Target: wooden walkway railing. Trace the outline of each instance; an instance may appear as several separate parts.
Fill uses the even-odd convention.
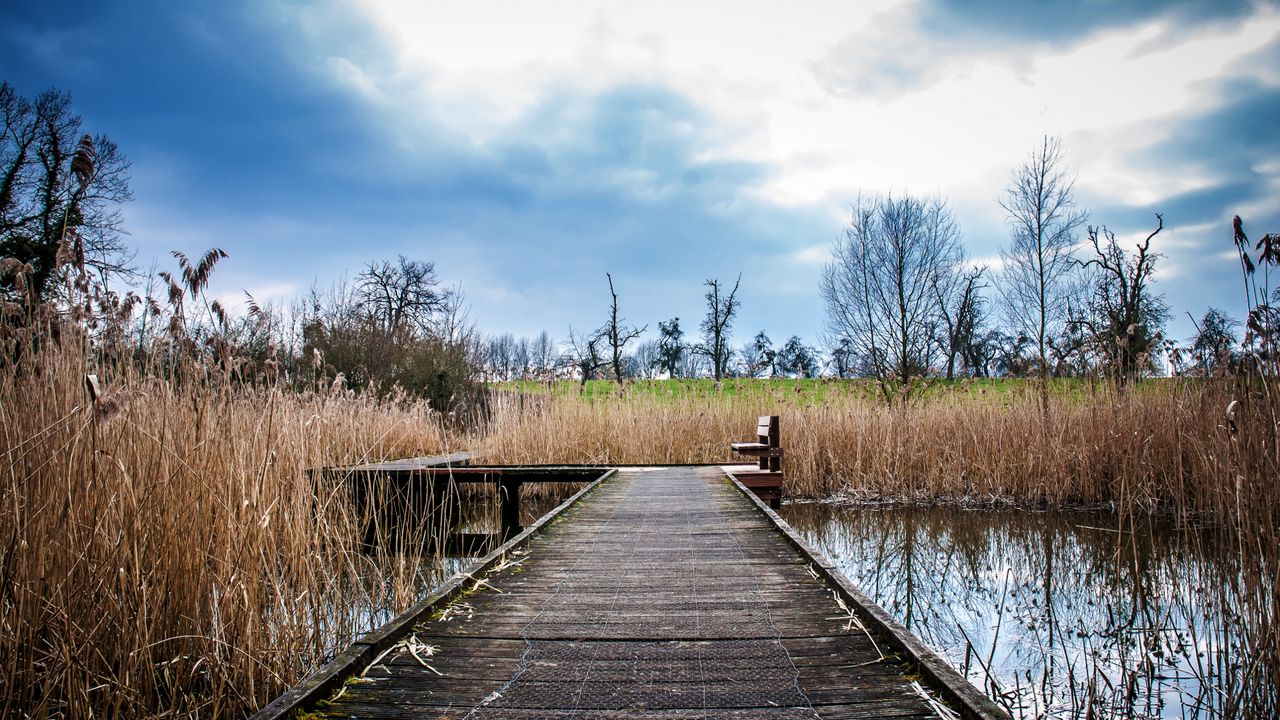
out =
[[[715,467],[625,468],[583,490],[578,497],[512,539],[442,591],[362,641],[256,716],[260,720],[289,717],[303,709],[328,718],[801,718],[938,717],[937,707],[945,703],[965,717],[1003,718],[1001,711],[813,554],[763,502]]]

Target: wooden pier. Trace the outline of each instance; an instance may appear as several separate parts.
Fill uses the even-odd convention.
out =
[[[588,487],[548,517],[520,533],[444,589],[361,641],[254,717],[262,720],[297,716],[336,718],[470,718],[491,720],[524,718],[918,718],[946,716],[944,706],[966,718],[1004,718],[1004,713],[848,583],[831,565],[813,554],[765,504],[718,467],[622,468]]]

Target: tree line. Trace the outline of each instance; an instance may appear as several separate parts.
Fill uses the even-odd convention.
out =
[[[556,343],[544,329],[535,338],[519,337],[509,333],[484,338],[480,344],[480,365],[486,378],[493,381],[575,379],[583,384],[592,379],[612,380],[709,377],[717,381],[727,377],[815,377],[822,372],[821,352],[794,335],[777,348],[764,330],[759,331],[748,343],[734,345],[732,332],[742,307],[738,294],[741,283],[740,275],[731,287],[714,277],[705,281],[705,312],[695,336],[686,335],[678,316],[657,323],[657,337],[641,339],[648,325],[638,328],[628,325],[620,313],[618,296],[611,274],[606,275],[611,297],[607,317],[602,326],[586,332],[570,328],[567,340]]]
[[[545,331],[537,339],[538,352],[529,352],[530,341],[503,335],[485,340],[480,361],[489,380],[605,377],[618,381],[641,377],[811,377],[821,374],[874,378],[885,400],[908,399],[929,378],[984,377],[1035,377],[1043,406],[1048,407],[1048,379],[1055,377],[1105,376],[1121,388],[1155,374],[1212,374],[1259,350],[1269,327],[1253,310],[1244,346],[1236,342],[1240,323],[1211,307],[1195,323],[1197,333],[1183,345],[1165,334],[1171,308],[1152,283],[1160,254],[1152,250],[1152,241],[1164,228],[1163,215],[1155,213],[1151,231],[1127,248],[1105,224],[1091,224],[1089,213],[1079,206],[1061,142],[1047,136],[1016,170],[999,202],[1011,232],[995,268],[968,259],[958,223],[943,199],[892,194],[858,197],[819,284],[827,315],[821,348],[810,346],[794,335],[777,349],[763,329],[744,345],[732,346],[731,332],[740,308],[737,293],[741,278],[728,290],[716,278],[706,281],[706,309],[698,338],[687,341],[678,317],[658,323],[657,338],[626,346],[644,330],[619,324],[617,292],[608,276],[612,308],[605,324],[589,333],[573,330],[557,355]]]

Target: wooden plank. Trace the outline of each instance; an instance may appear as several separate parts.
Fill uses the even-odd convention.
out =
[[[487,575],[474,591],[385,637],[413,633],[428,653],[429,669],[404,650],[391,653],[362,682],[346,685],[341,696],[317,709],[329,717],[392,717],[547,718],[570,717],[706,718],[929,717],[931,707],[919,696],[896,658],[880,656],[872,639],[833,601],[828,587],[812,575],[805,559],[714,469],[658,469],[621,472],[530,540],[518,564]]]
[[[456,452],[446,454],[403,459],[350,466],[337,466],[325,468],[325,472],[336,473],[349,472],[359,470],[381,470],[390,471],[408,469],[416,469],[438,467],[459,467],[467,465],[477,456],[473,452]]]

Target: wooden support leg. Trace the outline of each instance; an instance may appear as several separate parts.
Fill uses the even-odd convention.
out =
[[[446,477],[433,479],[432,486],[431,503],[434,517],[446,528],[451,531],[459,522],[461,514],[461,497],[456,484]]]
[[[501,530],[504,541],[523,531],[520,522],[519,491],[520,482],[500,478],[499,485],[499,498],[501,510]]]

